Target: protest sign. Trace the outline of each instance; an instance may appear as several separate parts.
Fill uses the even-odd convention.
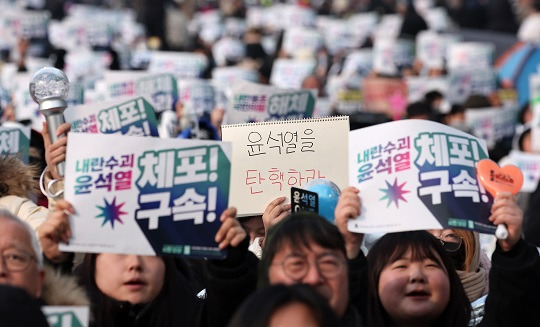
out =
[[[51,17],[50,11],[34,10],[4,9],[0,21],[0,25],[9,30],[20,39],[45,39],[47,36],[48,25]]]
[[[246,26],[248,27],[252,27],[259,28],[264,26],[264,17],[266,10],[266,8],[254,6],[250,6],[246,8]]]
[[[303,81],[307,76],[311,75],[315,72],[316,64],[316,60],[312,59],[278,59],[274,61],[270,78],[270,83],[275,86],[282,88],[300,89]]]
[[[421,15],[425,20],[428,26],[429,30],[443,32],[452,30],[454,27],[454,23],[448,14],[447,9],[441,6],[429,6],[427,7]],[[419,1],[415,2],[415,8],[418,2]]]
[[[363,80],[362,85],[364,100],[364,111],[373,112],[378,112],[383,113],[394,120],[401,119],[405,112],[407,104],[407,85],[402,79],[394,78],[369,77]]]
[[[313,119],[280,121],[248,124],[222,125],[222,139],[233,144],[233,162],[231,174],[231,189],[230,200],[237,208],[238,214],[244,216],[262,214],[269,202],[282,195],[289,195],[289,188],[293,186],[300,188],[306,185],[309,181],[314,179],[325,178],[335,183],[341,188],[345,187],[347,182],[346,164],[347,160],[347,137],[349,129],[349,120],[346,116]],[[327,137],[330,130],[333,137]]]
[[[518,106],[518,102],[517,93],[515,89],[509,89],[497,89],[497,95],[502,103],[502,106]]]
[[[273,120],[280,120],[306,118],[312,117],[315,105],[316,97],[316,92],[313,90],[289,90],[243,81],[239,81],[231,89],[231,98],[229,107],[226,113],[226,120],[227,124],[232,124],[248,122],[259,122]]]
[[[74,206],[76,213],[69,218],[72,235],[69,245],[61,244],[60,249],[67,252],[118,253],[145,255],[160,255],[165,254],[214,258],[224,257],[225,252],[220,251],[214,237],[221,224],[219,217],[228,206],[228,196],[230,179],[231,145],[226,142],[155,138],[115,135],[76,133],[70,132],[67,149],[64,198]]]
[[[358,48],[365,43],[368,38],[371,37],[374,31],[377,26],[379,18],[376,12],[373,11],[371,12],[355,13],[350,15],[347,20],[349,26],[348,28],[350,32],[354,37],[353,45],[359,45],[355,48]]]
[[[111,59],[109,53],[103,52],[96,52],[85,49],[79,49],[75,51],[71,51],[66,55],[64,72],[70,81],[78,81],[83,83],[85,87],[94,88],[95,82],[103,78],[104,71],[109,67]]]
[[[392,39],[396,39],[399,35],[403,21],[403,17],[399,14],[387,14],[382,16],[379,23],[375,28],[373,33],[373,37],[375,40],[383,38],[383,39],[388,38]]]
[[[174,100],[178,97],[178,93],[176,80],[172,74],[149,74],[145,72],[120,72],[116,73],[110,72],[105,72],[105,81],[106,95],[109,100],[117,98],[126,97],[144,96],[150,100],[156,112],[161,112],[165,110],[172,110]]]
[[[171,73],[177,78],[197,78],[201,77],[208,64],[206,57],[204,55],[190,52],[164,52],[156,51],[151,53],[150,62],[147,70],[151,73]]]
[[[330,98],[326,97],[320,98],[319,96],[316,101],[315,109],[314,110],[313,117],[321,117],[330,116],[332,113],[332,104]]]
[[[420,31],[416,38],[416,58],[422,62],[422,64],[428,68],[441,69],[445,68],[445,64],[446,62],[448,49],[451,44],[459,42],[461,38],[457,35],[449,34],[440,34],[433,31]]]
[[[455,70],[470,69],[488,69],[492,67],[494,56],[495,47],[494,44],[486,42],[457,42],[449,45],[447,57],[448,59],[447,67],[450,73]]]
[[[350,53],[346,56],[345,60],[341,74],[346,75],[356,74],[365,77],[371,73],[373,64],[373,53],[372,49],[361,49]]]
[[[246,47],[244,43],[240,40],[236,38],[230,37],[224,37],[214,43],[212,47],[212,55],[217,66],[220,67],[226,66],[238,63],[245,57],[246,51]]]
[[[18,73],[14,76],[12,93],[13,95],[13,100],[16,110],[16,121],[26,120],[30,120],[34,119],[39,116],[39,105],[34,101],[30,95],[29,88],[28,86],[33,73],[27,72],[22,73]]]
[[[291,187],[291,192],[290,196],[291,202],[291,212],[294,213],[294,212],[307,211],[318,213],[319,204],[318,197],[318,193],[295,187]]]
[[[356,35],[354,35],[347,20],[336,18],[327,18],[323,21],[322,26],[319,26],[319,30],[324,32],[324,41],[326,48],[331,55],[336,55],[341,52],[351,49],[356,49],[361,47],[365,39]]]
[[[272,7],[276,8],[275,9],[274,18],[276,18],[275,22],[279,28],[286,30],[286,29],[296,27],[314,27],[316,24],[317,14],[315,10],[311,8],[303,6],[299,6],[294,4],[278,4]]]
[[[523,175],[523,185],[520,192],[526,192],[530,193],[536,191],[540,177],[540,154],[536,153],[530,153],[514,150],[512,150],[504,164],[505,165],[511,164],[516,166],[522,171]]]
[[[395,76],[399,74],[404,67],[411,67],[414,60],[414,41],[405,39],[381,38],[377,38],[374,43],[373,52],[373,70],[380,74]]]
[[[216,102],[216,94],[214,86],[209,81],[203,80],[179,80],[177,81],[179,92],[179,100],[184,106],[185,113],[195,115],[200,117],[205,113],[209,113],[215,108]]]
[[[157,126],[154,109],[150,103],[142,97],[138,97],[128,100],[116,100],[88,105],[83,105],[72,107],[68,107],[64,112],[65,121],[72,123],[71,131],[76,132],[111,134],[118,134],[138,136],[159,136]]]
[[[474,135],[486,141],[488,148],[490,149],[494,147],[496,142],[501,140],[506,137],[511,137],[515,134],[515,129],[517,113],[517,107],[492,107],[490,108],[483,108],[465,109],[465,122]]]
[[[318,49],[322,47],[324,41],[323,36],[320,32],[311,28],[298,27],[287,29],[284,33],[283,40],[283,44],[282,48],[285,52],[293,57],[300,51],[307,52],[314,54],[316,53]]]
[[[92,17],[87,16],[71,17],[67,17],[61,21],[52,21],[49,28],[50,41],[56,47],[68,50],[74,50],[83,47],[105,47],[111,44],[114,32],[109,20],[102,16],[94,14]]]
[[[0,156],[3,156],[15,154],[20,154],[21,158],[24,162],[28,163],[30,139],[30,128],[21,125],[16,127],[0,126]]]
[[[337,91],[337,98],[336,111],[340,114],[350,115],[361,111],[363,107],[362,108],[363,100],[363,94],[361,90],[357,89],[345,89],[343,88]]]
[[[89,327],[89,307],[85,306],[42,306],[42,310],[48,321],[50,327]]]
[[[484,141],[473,136],[439,123],[423,120],[402,120],[351,131],[349,135],[349,185],[359,187],[362,200],[361,216],[348,222],[348,230],[363,233],[394,232],[412,230],[455,228],[464,228],[491,234],[495,233],[495,226],[489,221],[492,199],[479,184],[476,176],[475,163],[487,156],[487,149]]]
[[[471,95],[489,95],[496,90],[496,71],[491,68],[482,69],[481,67],[477,69],[458,69],[451,71],[448,75],[448,91],[446,95],[447,100],[451,103],[462,104]]]
[[[231,87],[235,83],[240,80],[243,80],[253,82],[258,82],[258,74],[256,70],[244,67],[217,67],[212,70],[212,80],[218,87],[223,88]]]
[[[252,82],[257,82],[259,78],[258,72],[254,69],[243,67],[217,67],[212,70],[212,83],[216,88],[216,105],[221,108],[227,108],[229,100],[231,87],[241,80]]]
[[[426,93],[433,91],[437,91],[444,95],[447,93],[448,87],[448,80],[443,77],[412,76],[405,78],[408,90],[408,102],[411,103],[423,100]]]
[[[226,17],[225,20],[224,25],[225,35],[227,35],[235,37],[239,39],[240,39],[244,36],[246,29],[246,23],[245,19],[238,18],[234,17]]]

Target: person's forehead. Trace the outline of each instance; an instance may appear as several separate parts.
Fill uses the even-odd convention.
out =
[[[287,242],[283,243],[276,253],[275,257],[283,257],[291,255],[302,255],[306,256],[313,255],[317,256],[323,254],[338,254],[341,252],[338,250],[324,247],[312,241],[308,241],[307,244],[310,246],[308,247],[303,244],[297,244],[293,246],[292,242]]]
[[[32,250],[31,238],[26,229],[18,223],[4,218],[0,218],[0,249],[3,249],[13,247],[19,248],[27,250]]]

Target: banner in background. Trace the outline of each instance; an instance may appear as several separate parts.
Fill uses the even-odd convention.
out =
[[[6,124],[0,127],[0,156],[12,155],[13,154],[20,154],[22,159],[25,163],[29,162],[30,131],[29,127],[22,126],[18,126],[8,127],[10,125]]]
[[[73,107],[68,107],[64,112],[65,121],[72,122],[71,131],[76,132],[110,134],[119,134],[137,136],[159,136],[157,126],[158,126],[153,106],[143,97],[137,97],[129,100],[117,100]]]
[[[89,327],[89,307],[83,306],[42,306],[42,310],[48,321],[50,327]]]
[[[316,98],[316,90],[297,90],[283,89],[244,81],[240,81],[231,88],[231,97],[226,115],[226,124],[246,123],[267,121],[274,120],[281,120],[307,118],[312,117],[315,106]]]
[[[518,107],[493,107],[489,108],[483,108],[465,109],[465,122],[474,135],[486,141],[488,148],[490,149],[494,147],[496,142],[501,140],[506,137],[512,137],[515,133],[516,122]]]
[[[512,164],[518,167],[522,171],[523,175],[523,185],[520,192],[526,192],[530,193],[534,192],[537,188],[540,177],[540,154],[536,153],[529,153],[513,150],[509,153],[508,160],[504,164]],[[502,168],[503,164],[501,163],[499,163]]]

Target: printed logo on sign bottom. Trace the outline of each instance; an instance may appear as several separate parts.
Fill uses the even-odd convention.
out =
[[[127,214],[127,212],[121,211],[121,207],[124,206],[125,202],[118,205],[116,205],[116,198],[115,196],[111,203],[108,202],[106,198],[104,198],[105,205],[103,207],[99,206],[96,207],[102,211],[96,218],[104,218],[103,222],[101,226],[103,227],[107,222],[110,222],[112,228],[114,229],[114,224],[116,220],[122,224],[124,223],[120,218],[121,215]]]
[[[396,178],[392,185],[387,181],[385,181],[387,188],[378,189],[386,195],[379,199],[380,201],[387,200],[387,209],[393,201],[397,209],[399,206],[399,200],[407,202],[403,195],[411,191],[404,189],[406,182],[404,182],[400,185]]]

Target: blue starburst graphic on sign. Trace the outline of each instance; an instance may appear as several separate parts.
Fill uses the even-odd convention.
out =
[[[101,226],[104,226],[109,221],[113,229],[114,227],[115,220],[123,224],[123,222],[120,218],[120,215],[124,215],[128,212],[121,211],[121,207],[126,203],[122,203],[116,206],[116,196],[110,204],[104,197],[105,206],[101,207],[102,206],[96,206],[101,210],[101,214],[95,217],[98,218],[105,218]]]
[[[387,205],[388,208],[393,201],[397,208],[399,208],[399,200],[401,200],[405,202],[407,202],[407,200],[402,196],[405,194],[411,192],[403,189],[406,183],[407,182],[403,182],[400,186],[398,183],[397,178],[396,178],[392,186],[387,180],[386,182],[387,188],[385,189],[381,189],[379,190],[386,194],[379,200],[388,200]]]

